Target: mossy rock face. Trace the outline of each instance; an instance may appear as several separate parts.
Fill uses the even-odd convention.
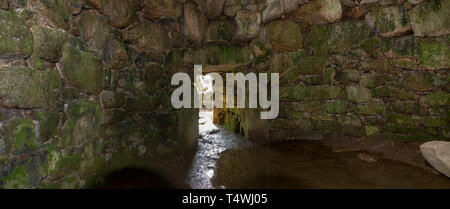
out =
[[[430,107],[434,107],[449,106],[450,104],[450,93],[444,92],[439,92],[434,92],[420,97],[420,104],[421,106]]]
[[[420,109],[419,104],[415,102],[397,101],[392,103],[391,103],[390,107],[391,105],[392,110],[398,113],[403,113],[412,114],[417,113]]]
[[[424,67],[431,70],[448,69],[450,68],[450,36],[442,37],[442,40],[438,40],[429,38],[423,39],[418,41],[417,46],[417,54],[420,59],[419,64]]]
[[[227,20],[221,20],[219,21],[213,21],[208,24],[208,27],[206,31],[205,37],[205,41],[209,43],[230,43],[235,39],[235,35],[237,30],[237,26],[231,21]]]
[[[104,82],[105,74],[101,60],[90,53],[85,52],[71,46],[66,45],[63,50],[63,54],[61,63],[62,67],[61,70],[64,77],[67,82],[72,85],[78,88],[82,91],[88,93],[95,94],[99,94],[103,88]]]
[[[420,6],[415,7],[409,11],[409,14],[412,27],[415,36],[423,37],[426,36],[439,36],[443,35],[450,34],[450,16],[448,15],[450,11],[450,2],[445,0],[441,0],[439,1],[432,1],[424,4]]]
[[[324,75],[326,67],[329,64],[326,58],[320,57],[306,57],[302,59],[301,60],[298,65],[298,68],[300,72],[300,74],[309,75]]]
[[[244,47],[224,46],[213,46],[215,47],[210,47],[203,49],[198,50],[194,52],[193,62],[196,64],[222,65],[239,64],[243,64],[250,63],[253,58],[252,52],[248,48]]]
[[[360,71],[356,70],[346,70],[344,71],[339,71],[336,73],[336,77],[337,81],[338,81],[345,84],[345,83],[354,82],[359,82],[360,80]]]
[[[415,93],[406,89],[395,86],[387,85],[383,86],[373,89],[373,94],[375,97],[379,97],[396,98],[403,100],[412,100],[416,98]]]
[[[322,102],[318,101],[302,101],[302,102],[286,104],[286,106],[282,104],[281,106],[282,110],[285,106],[289,111],[305,112],[309,113],[318,112],[322,111],[323,107],[321,106],[323,106]]]
[[[31,55],[34,45],[33,41],[33,37],[31,31],[25,24],[23,20],[16,16],[15,12],[1,11],[0,9],[0,58],[25,58]]]
[[[280,101],[298,101],[303,99],[307,97],[308,93],[307,88],[306,86],[281,86],[280,89]]]
[[[369,88],[374,88],[387,83],[393,80],[392,76],[388,74],[364,74],[361,76],[360,85]]]
[[[64,44],[67,39],[67,34],[63,31],[47,27],[37,26],[33,26],[31,29],[33,33],[34,40],[34,44],[33,57],[37,57],[45,60],[53,62],[57,62],[61,56],[62,52],[62,48]]]
[[[101,116],[100,107],[98,103],[87,101],[81,101],[76,103],[70,104],[66,113],[68,118],[63,128],[63,135],[61,140],[60,145],[64,147],[78,147],[86,144],[91,141],[95,138],[99,136],[99,132],[101,120]]]
[[[182,4],[178,3],[180,2],[176,0],[149,0],[144,2],[143,7],[144,17],[151,19],[175,19],[179,17],[183,14],[182,8]]]
[[[36,11],[50,20],[59,28],[66,30],[68,30],[70,26],[71,13],[66,4],[68,2],[65,0],[36,0],[34,1],[29,1],[29,6]]]
[[[443,127],[448,126],[448,122],[446,121],[444,117],[436,116],[426,116],[428,117],[424,117],[422,121],[423,125],[427,127]]]
[[[261,63],[268,63],[270,59],[269,60],[269,56],[272,54],[272,50],[271,45],[265,42],[260,41],[260,40],[255,39],[251,42],[250,47],[250,48],[255,58],[253,62],[257,65]]]
[[[96,50],[100,50],[104,47],[108,40],[110,36],[110,31],[111,31],[110,27],[105,19],[100,15],[93,10],[85,11],[80,14],[80,18],[78,20],[79,29],[83,40],[90,49]]]
[[[342,100],[337,100],[335,101],[327,102],[324,107],[326,112],[328,113],[335,114],[340,114],[345,113],[350,111],[352,107],[350,103],[346,101]]]
[[[318,86],[312,86],[308,88],[308,99],[311,100],[327,100],[337,98],[341,95],[342,91],[340,87],[327,85],[320,85]]]
[[[441,85],[442,83],[440,80],[440,76],[429,73],[417,72],[409,72],[404,75],[403,79],[403,83],[405,87],[411,90],[418,91],[426,91],[435,89]]]
[[[415,58],[416,43],[415,39],[413,35],[407,35],[409,36],[396,37],[398,38],[383,39],[382,43],[380,43],[382,47],[382,51],[386,53],[388,53],[388,52],[392,54],[396,57],[410,57]]]
[[[363,87],[357,86],[348,86],[346,89],[347,97],[350,101],[358,103],[361,103],[370,101],[372,98],[372,94],[371,90]]]
[[[286,52],[295,51],[303,48],[303,37],[302,32],[300,26],[296,23],[292,21],[284,20],[278,20],[271,23],[266,26],[266,33],[268,41],[270,42],[274,50],[278,52]]]
[[[369,37],[370,30],[365,22],[357,22],[348,21],[339,23],[324,25],[316,25],[312,27],[308,35],[308,42],[311,48],[316,56],[326,55],[330,52],[342,52],[354,46],[358,46],[365,40]]]
[[[120,69],[129,65],[130,63],[130,56],[129,51],[125,44],[123,42],[116,38],[110,38],[102,52],[102,58],[105,62],[108,67],[111,68],[116,69]]]
[[[105,1],[105,3],[103,7],[103,13],[110,24],[117,28],[121,28],[119,29],[125,28],[131,24],[133,19],[135,16],[135,11],[134,11],[131,3],[127,0],[107,0],[109,1]]]
[[[37,135],[40,134],[36,130],[36,124],[33,123],[32,119],[28,118],[18,118],[11,121],[6,124],[2,131],[2,135],[5,137],[6,151],[10,153],[17,154],[22,154],[30,152],[38,147]]]
[[[386,111],[386,105],[382,102],[378,102],[376,103],[362,104],[357,106],[355,109],[355,113],[359,115],[384,115]]]
[[[376,135],[380,133],[380,130],[378,126],[377,126],[367,125],[369,126],[365,126],[365,130],[364,128],[366,136],[371,136]]]
[[[139,24],[129,27],[122,32],[122,35],[125,40],[132,42],[132,46],[139,52],[147,52],[162,53],[164,52],[172,47],[169,37],[167,35],[167,31],[163,27],[158,24],[148,21],[144,21]]]
[[[37,71],[23,67],[0,67],[0,103],[4,106],[12,108],[31,108],[54,107],[56,102],[61,82],[58,73],[51,69],[43,71]]]
[[[382,37],[393,37],[402,35],[406,33],[411,30],[411,25],[410,25],[407,11],[404,7],[396,6],[385,7],[379,6],[371,7],[366,19],[373,24],[376,28],[377,32],[379,32]]]

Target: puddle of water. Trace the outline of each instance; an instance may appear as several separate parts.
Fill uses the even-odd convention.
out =
[[[201,112],[200,121],[206,121],[200,128],[200,137],[198,150],[188,177],[188,184],[195,189],[219,188],[246,189],[291,189],[314,188],[445,188],[450,189],[450,180],[445,177],[429,173],[423,169],[395,161],[380,159],[373,162],[362,161],[358,156],[365,156],[358,152],[332,152],[330,148],[324,145],[319,141],[289,141],[261,146],[255,145],[238,135],[221,129],[205,118],[211,117],[211,112]]]

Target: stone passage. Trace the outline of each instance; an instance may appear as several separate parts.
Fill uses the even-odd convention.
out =
[[[343,135],[380,137],[406,141],[448,140],[450,136],[450,48],[450,0],[361,0],[100,0],[0,0],[0,188],[72,188],[89,187],[98,183],[110,172],[131,166],[142,167],[164,167],[170,163],[157,160],[171,158],[189,160],[197,145],[198,131],[198,109],[174,110],[170,104],[170,96],[175,87],[170,85],[170,77],[177,72],[193,72],[193,64],[202,64],[212,72],[275,72],[281,75],[281,108],[279,118],[270,122],[255,119],[259,114],[257,110],[228,109],[216,110],[216,122],[253,140],[292,139]]]

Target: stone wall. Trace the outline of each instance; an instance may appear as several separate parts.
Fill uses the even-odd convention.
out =
[[[61,188],[88,187],[98,181],[106,172],[132,165],[147,166],[158,157],[189,153],[196,148],[198,112],[194,109],[174,110],[169,103],[174,86],[170,86],[170,78],[176,72],[192,72],[193,64],[202,64],[211,71],[257,72],[276,72],[281,74],[281,107],[279,119],[271,121],[254,121],[256,112],[231,109],[216,111],[217,115],[222,114],[220,122],[230,129],[243,133],[249,138],[286,139],[349,135],[383,137],[408,141],[450,138],[450,85],[448,73],[450,66],[450,22],[449,17],[450,1],[440,0],[237,0],[0,0],[0,112],[0,186],[6,188]]]

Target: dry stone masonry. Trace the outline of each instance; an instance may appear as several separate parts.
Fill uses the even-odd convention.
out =
[[[255,120],[259,115],[257,110],[239,109],[223,109],[215,111],[215,122],[255,140],[299,139],[332,136],[380,137],[404,141],[450,140],[450,1],[445,0],[149,0],[0,0],[0,188],[78,188],[89,187],[100,181],[106,173],[129,166],[151,166],[160,162],[151,159],[190,153],[196,148],[198,111],[194,110],[174,110],[170,104],[170,96],[175,87],[170,86],[170,77],[177,72],[193,73],[193,64],[203,64],[213,71],[256,72],[272,72],[281,74],[281,106],[279,119],[269,121]]]

